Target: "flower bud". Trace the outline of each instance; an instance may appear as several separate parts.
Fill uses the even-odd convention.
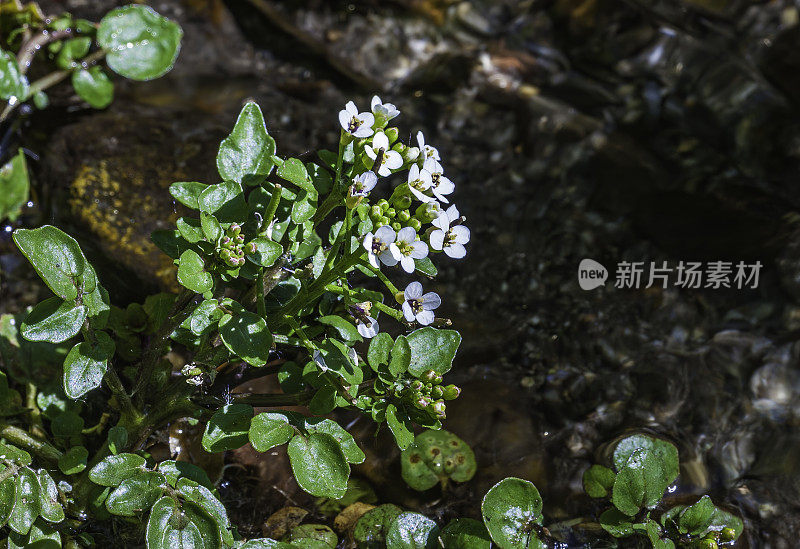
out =
[[[433,370],[430,369],[422,373],[421,379],[425,381],[430,382],[434,380],[437,376],[437,373]]]
[[[446,400],[455,400],[460,395],[461,389],[455,385],[451,384],[450,385],[443,387],[443,398]]]
[[[410,388],[415,391],[419,392],[423,388],[423,384],[420,380],[415,380],[410,384]]]
[[[229,260],[232,256],[232,255],[229,249],[222,249],[219,254],[221,259],[225,260],[225,261]]]
[[[391,223],[391,227],[396,231],[400,231],[402,229],[402,225],[400,222],[396,222],[396,221]]]
[[[730,527],[727,527],[722,529],[720,536],[721,541],[726,542],[732,541],[736,538],[736,533],[734,529]]]
[[[389,202],[385,199],[380,199],[377,203],[382,213],[385,213],[388,208],[390,207]]]
[[[395,197],[393,201],[394,207],[399,210],[407,210],[411,206],[412,202],[412,198],[408,195],[403,195]]]
[[[407,223],[410,219],[411,217],[409,212],[407,209],[403,209],[398,212],[397,217],[398,220],[403,223]]]
[[[379,205],[376,204],[371,206],[370,211],[370,216],[374,222],[382,217],[382,211]]]
[[[415,218],[413,218],[408,221],[408,225],[413,228],[418,232],[421,230],[422,226],[422,222]]]
[[[253,242],[249,242],[251,243],[248,243],[245,249],[246,249],[247,253],[251,254],[255,254],[257,249],[255,243]]]
[[[221,240],[221,244],[224,245],[228,245],[231,241],[231,240],[228,236],[224,236]]]
[[[718,544],[713,539],[709,539],[707,538],[700,541],[699,546],[702,549],[718,549]]]
[[[443,397],[443,388],[439,385],[432,387],[431,394],[433,398],[439,399]]]
[[[396,208],[390,207],[386,210],[385,215],[392,219],[396,217],[397,213],[395,209]]]
[[[440,418],[445,418],[446,414],[446,406],[443,400],[435,401],[431,407],[431,411],[435,414]]]
[[[345,200],[345,204],[347,209],[351,210],[356,209],[363,199],[363,196],[348,196]]]
[[[415,406],[416,406],[421,409],[425,409],[429,406],[430,406],[432,402],[428,397],[422,396],[421,396],[414,402]]]
[[[229,232],[233,234],[234,235],[238,235],[241,231],[241,227],[236,223],[232,223],[229,228]]]

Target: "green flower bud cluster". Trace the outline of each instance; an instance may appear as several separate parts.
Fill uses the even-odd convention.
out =
[[[237,223],[232,223],[222,236],[218,249],[219,258],[227,265],[232,268],[241,267],[245,262],[244,253],[255,253],[255,243],[244,244],[244,237],[241,233],[241,228]]]
[[[696,547],[700,549],[718,549],[719,544],[726,544],[736,539],[736,532],[732,527],[727,527],[719,531],[713,531],[708,533],[703,537],[696,540],[692,543],[692,547]]]
[[[432,370],[428,370],[419,378],[400,380],[396,383],[394,392],[395,396],[417,408],[430,413],[439,419],[444,419],[446,415],[446,409],[445,400],[454,400],[460,395],[460,388],[451,384],[445,386],[441,385],[443,377]]]
[[[416,214],[412,215],[410,211],[411,203],[411,198],[406,195],[393,196],[391,202],[385,199],[381,199],[375,204],[371,206],[369,214],[372,221],[375,227],[386,225],[391,226],[396,232],[405,227],[412,227],[418,232],[421,230],[423,222]]]

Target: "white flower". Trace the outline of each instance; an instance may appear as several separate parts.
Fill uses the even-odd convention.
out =
[[[424,191],[428,190],[431,186],[431,178],[427,171],[420,170],[419,166],[415,164],[409,169],[408,180],[407,180],[409,188],[413,195],[423,202],[435,202],[435,199],[425,194]]]
[[[390,245],[390,251],[395,260],[400,262],[402,269],[408,273],[412,273],[415,268],[415,260],[427,257],[429,249],[426,243],[418,240],[416,232],[413,227],[404,227],[398,232],[396,241]]]
[[[357,322],[357,330],[361,336],[368,339],[374,337],[379,331],[379,325],[376,319],[370,316],[366,317],[367,322]]]
[[[452,225],[461,217],[455,205],[451,205],[446,212],[442,212],[432,223],[438,228],[430,233],[430,245],[435,250],[441,250],[451,258],[458,259],[462,258],[467,254],[464,245],[470,241],[470,231],[465,225]]]
[[[352,186],[352,196],[367,196],[372,189],[377,185],[377,177],[373,172],[369,171],[361,174],[354,179]]]
[[[385,225],[377,229],[376,233],[368,232],[363,242],[363,246],[368,252],[369,261],[372,266],[378,268],[379,266],[378,260],[388,266],[392,266],[396,265],[398,261],[391,250],[391,246],[393,246],[397,236],[394,230],[389,225]]]
[[[422,204],[421,207],[423,208],[422,215],[427,218],[428,221],[432,221],[436,219],[443,211],[440,204],[435,200]],[[421,220],[423,220],[422,217],[421,215]]]
[[[384,103],[377,95],[372,97],[371,106],[372,113],[376,116],[388,121],[394,118],[400,114],[400,111],[391,103]]]
[[[434,314],[432,311],[438,308],[441,304],[441,299],[439,295],[434,292],[429,292],[423,295],[423,289],[421,284],[415,281],[409,284],[404,291],[404,301],[402,305],[402,310],[407,321],[412,322],[415,320],[422,325],[428,325],[432,323],[434,319]]]
[[[354,320],[358,331],[361,336],[368,339],[374,337],[379,331],[379,325],[376,319],[369,315],[372,305],[370,302],[365,302],[350,306],[349,311],[351,316]],[[353,361],[357,364],[357,358]]]
[[[452,193],[455,187],[451,180],[443,175],[443,169],[440,163],[433,158],[427,158],[423,165],[423,170],[429,174],[431,179],[431,189],[436,198],[440,201],[446,203],[450,201],[444,195]]]
[[[351,101],[346,104],[345,109],[339,112],[339,120],[343,129],[355,137],[360,138],[368,137],[373,134],[372,127],[374,123],[374,115],[368,112],[360,113],[354,103]]]
[[[423,156],[423,160],[427,160],[428,158],[432,158],[437,161],[440,160],[439,153],[437,149],[431,146],[426,146],[424,136],[422,131],[418,131],[417,135],[417,139],[418,145],[420,152]]]
[[[372,145],[365,145],[366,154],[374,161],[381,152],[381,164],[378,171],[378,175],[385,176],[391,175],[391,170],[399,169],[403,163],[401,155],[397,152],[390,149],[388,137],[382,132],[377,132],[373,138]]]

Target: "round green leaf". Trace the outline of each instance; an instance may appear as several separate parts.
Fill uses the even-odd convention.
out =
[[[459,518],[453,520],[441,530],[440,537],[442,541],[444,549],[490,549],[491,545],[491,539],[487,530],[484,524],[476,520],[468,518]]]
[[[22,535],[27,534],[40,512],[40,490],[38,478],[33,471],[27,468],[21,468],[15,479],[16,500],[8,521],[8,526],[15,532]]]
[[[106,62],[111,69],[124,77],[136,80],[150,80],[161,76],[171,69],[179,53],[182,30],[177,24],[161,16],[149,7],[140,5],[131,5],[110,11],[100,22],[96,38],[99,45],[107,51]]]
[[[311,418],[305,420],[305,429],[311,433],[315,432],[326,433],[330,435],[336,440],[343,452],[348,462],[354,464],[358,464],[363,463],[366,457],[364,453],[358,446],[352,435],[343,428],[336,422],[329,419]]]
[[[83,69],[77,70],[72,73],[72,84],[77,94],[92,107],[98,109],[102,109],[106,107],[113,101],[114,89],[113,83],[99,66],[94,66],[88,69]]]
[[[221,223],[228,223],[235,222],[242,223],[247,215],[247,205],[244,198],[241,184],[235,181],[225,181],[225,182],[207,186],[200,195],[198,199],[198,204],[201,211],[211,214]]]
[[[278,413],[265,412],[257,415],[252,420],[249,431],[249,439],[253,447],[260,452],[265,452],[276,446],[286,443],[290,440],[294,432],[285,415]]]
[[[637,514],[644,503],[645,497],[645,482],[643,469],[639,467],[624,467],[616,476],[612,491],[612,502],[617,509],[629,516],[633,516]]]
[[[383,549],[386,545],[386,535],[390,527],[397,517],[403,512],[401,508],[392,504],[384,504],[368,511],[361,516],[354,527],[353,534],[353,538],[359,549]]]
[[[126,453],[106,457],[99,463],[92,468],[89,473],[89,477],[96,485],[113,487],[117,486],[126,479],[143,470],[145,463],[145,459],[139,455]]]
[[[50,522],[55,523],[61,522],[65,517],[64,511],[58,499],[58,490],[55,482],[46,470],[40,469],[37,473],[40,488],[39,493],[39,497],[40,513],[41,517]]]
[[[21,74],[16,58],[13,54],[4,50],[0,50],[0,99],[7,100],[13,97],[19,102],[25,101],[29,94],[29,87],[27,78]]]
[[[618,471],[625,465],[633,453],[637,450],[642,449],[658,457],[663,462],[666,473],[666,480],[667,484],[672,483],[677,477],[679,473],[679,456],[677,448],[671,443],[665,440],[641,434],[636,434],[624,438],[616,444],[613,454],[613,462]]]
[[[292,544],[306,548],[328,548],[335,549],[338,543],[338,537],[329,527],[321,524],[303,524],[292,529],[289,538]]]
[[[95,331],[96,343],[82,342],[74,346],[68,354],[64,362],[64,372],[63,377],[65,394],[69,397],[75,399],[79,398],[91,390],[99,386],[107,370],[108,362],[114,355],[115,345],[114,341],[105,332]]]
[[[367,360],[371,368],[377,372],[380,366],[388,364],[390,353],[394,343],[390,335],[384,332],[380,332],[376,336],[372,338],[368,349]]]
[[[53,343],[60,343],[74,337],[80,330],[87,316],[87,310],[85,306],[63,301],[56,296],[45,300],[36,305],[27,316],[20,326],[20,332],[22,336],[30,341],[47,341]]]
[[[341,498],[346,492],[350,468],[346,458],[340,446],[332,436],[326,433],[312,433],[307,436],[295,435],[288,444],[288,453],[295,478],[302,489],[311,494],[318,497]]]
[[[178,201],[182,204],[192,209],[198,210],[200,209],[199,198],[202,193],[208,186],[207,184],[196,182],[176,182],[170,185],[169,190],[170,194]]]
[[[186,250],[181,255],[177,275],[179,283],[188,289],[201,294],[211,290],[213,286],[213,279],[212,275],[204,270],[205,265],[201,257],[193,250]]]
[[[612,536],[619,538],[627,537],[634,535],[635,531],[631,521],[631,517],[626,515],[613,507],[600,514],[599,520],[601,527]]]
[[[7,218],[13,221],[19,216],[21,207],[28,202],[30,185],[29,177],[24,153],[21,148],[16,155],[0,169],[0,188],[3,192],[0,196],[0,221]]]
[[[255,253],[251,254],[247,253],[247,258],[254,263],[263,267],[271,267],[283,252],[283,248],[279,243],[264,237],[257,237],[250,241],[255,247]]]
[[[394,437],[399,448],[403,451],[410,446],[414,441],[413,424],[409,417],[401,410],[398,410],[394,404],[389,404],[386,410],[386,420],[391,432]]]
[[[133,516],[139,513],[146,512],[162,494],[166,480],[162,473],[150,471],[139,471],[122,481],[109,495],[105,503],[106,507],[111,514],[122,516]]]
[[[216,411],[208,422],[202,438],[202,445],[208,452],[218,452],[236,449],[248,443],[248,434],[254,413],[253,407],[245,404],[229,404]]]
[[[454,358],[461,341],[461,336],[457,331],[437,329],[430,326],[413,331],[407,337],[411,350],[411,358],[408,370],[412,375],[419,376],[427,370],[433,370],[439,374],[443,374],[450,370]]]
[[[32,462],[32,456],[26,451],[6,443],[0,441],[0,459],[11,461],[23,465],[30,465]]]
[[[613,486],[615,478],[615,473],[609,468],[599,465],[593,465],[583,473],[583,485],[584,489],[589,496],[595,498],[599,498],[606,497],[610,492]]]
[[[86,268],[87,262],[77,242],[61,230],[49,225],[34,229],[19,229],[13,232],[13,238],[18,247],[34,267],[39,275],[53,292],[64,300],[74,300],[78,295],[77,287],[81,281],[81,276]],[[93,286],[83,288],[88,292],[94,290]]]
[[[274,139],[268,135],[263,115],[258,105],[253,102],[248,102],[243,108],[230,135],[222,141],[217,157],[217,168],[222,179],[226,181],[234,181],[241,184],[257,184],[263,181],[273,168],[274,164],[272,157],[275,153],[276,148]]]
[[[483,518],[492,539],[497,545],[505,549],[545,549],[545,545],[537,536],[537,527],[542,524],[542,498],[533,483],[519,478],[509,477],[499,482],[488,491],[483,500],[481,508]]]
[[[66,475],[71,475],[79,473],[85,469],[87,465],[89,451],[84,446],[77,446],[71,448],[58,459],[58,466],[62,473]]]
[[[148,549],[217,549],[223,547],[218,528],[212,518],[194,504],[190,502],[186,502],[179,507],[175,500],[168,496],[163,496],[152,506],[146,529],[146,545]]]
[[[15,479],[13,478],[8,478],[0,482],[0,524],[5,524],[8,519],[9,518],[13,508],[15,500]]]
[[[265,320],[256,314],[248,311],[239,311],[233,315],[225,314],[219,322],[219,334],[226,347],[233,353],[252,366],[262,366],[266,364],[269,358],[269,352],[273,342],[272,335],[267,326]]]
[[[433,549],[438,547],[438,537],[439,529],[435,522],[422,515],[417,513],[406,512],[401,514],[394,520],[390,526],[386,536],[386,543],[387,549]]]
[[[182,478],[176,483],[177,491],[187,500],[195,504],[214,520],[220,533],[222,541],[227,545],[233,545],[234,541],[233,535],[231,531],[231,525],[224,506],[209,489],[199,483],[187,478]]]

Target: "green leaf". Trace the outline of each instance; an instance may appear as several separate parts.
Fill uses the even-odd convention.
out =
[[[402,451],[401,456],[401,472],[403,480],[413,489],[419,491],[425,491],[439,484],[440,478],[427,463],[426,458],[431,457],[427,454],[426,449],[415,443]]]
[[[348,386],[357,385],[363,381],[364,372],[352,360],[349,355],[351,351],[348,347],[336,340],[328,338],[319,347],[320,355],[324,360],[325,365],[329,371],[334,372],[343,379]]]
[[[76,38],[65,40],[61,43],[61,47],[56,57],[56,64],[60,69],[69,70],[76,66],[76,60],[83,58],[88,53],[92,43],[92,39],[87,36],[81,36]]]
[[[366,457],[364,453],[358,446],[353,436],[333,420],[320,418],[307,418],[304,423],[304,428],[310,433],[326,433],[332,436],[338,443],[345,457],[349,463],[356,464],[363,463]]]
[[[114,85],[100,66],[94,66],[88,69],[83,69],[77,70],[72,73],[72,84],[78,96],[94,108],[98,109],[102,109],[106,107],[113,101],[114,91]]]
[[[22,535],[27,534],[40,512],[40,490],[38,478],[33,471],[27,468],[22,468],[17,475],[15,481],[15,489],[18,496],[8,520],[8,526],[15,532]]]
[[[438,270],[433,263],[430,257],[426,257],[415,261],[415,270],[429,277],[433,278],[438,275]]]
[[[213,279],[212,275],[204,270],[205,265],[201,257],[194,250],[187,250],[182,253],[180,258],[177,276],[179,283],[188,289],[201,294],[211,290],[213,286]]]
[[[226,347],[233,353],[241,357],[244,361],[253,366],[262,366],[266,364],[269,358],[269,352],[273,342],[272,335],[267,326],[265,320],[256,314],[248,311],[240,311],[233,315],[225,314],[219,322],[219,334]]]
[[[211,214],[221,223],[230,223],[234,222],[243,223],[247,215],[247,205],[244,198],[241,184],[235,181],[228,181],[214,185],[209,185],[200,195],[198,199],[198,204],[201,211]]]
[[[64,389],[67,396],[74,399],[80,398],[89,391],[99,386],[108,368],[108,361],[113,357],[115,349],[115,343],[107,334],[101,331],[95,331],[96,343],[82,342],[74,346],[68,354],[64,362]]]
[[[337,390],[332,384],[325,384],[316,392],[310,401],[308,406],[311,413],[315,415],[325,415],[330,413],[336,408],[337,400]]]
[[[233,545],[234,539],[231,529],[231,525],[224,506],[214,495],[209,489],[190,479],[186,478],[181,478],[177,484],[177,491],[189,501],[195,504],[214,520],[217,526],[224,544],[229,545]]]
[[[542,500],[536,487],[530,482],[519,478],[509,477],[494,485],[486,494],[481,505],[482,516],[492,539],[497,545],[505,549],[545,549],[545,544],[537,537],[536,526],[542,524]]]
[[[355,325],[342,317],[335,315],[330,315],[326,316],[323,316],[317,319],[321,324],[331,326],[344,341],[349,342],[359,342],[363,340]]]
[[[600,514],[599,521],[602,528],[611,535],[617,538],[632,536],[635,532],[630,517],[624,514],[615,508],[611,508]]]
[[[31,527],[29,532],[26,536],[11,532],[8,538],[8,549],[60,549],[62,546],[60,533],[47,523],[41,520],[36,520]]]
[[[43,469],[39,469],[37,473],[39,484],[39,498],[40,514],[42,518],[52,523],[57,523],[63,521],[65,517],[64,511],[59,501],[59,494],[56,484],[48,472]]]
[[[391,360],[389,364],[389,371],[393,376],[397,377],[406,372],[411,362],[411,348],[408,340],[404,335],[399,335],[396,339],[392,348],[391,355]]]
[[[222,141],[216,160],[219,173],[223,180],[246,184],[257,185],[264,181],[275,166],[272,158],[276,150],[275,141],[267,132],[262,111],[256,103],[248,102],[243,108],[230,135]]]
[[[212,243],[217,241],[222,236],[222,228],[218,220],[212,215],[208,214],[205,212],[200,212],[200,222],[203,233],[206,239]]]
[[[440,537],[445,549],[490,549],[491,545],[491,539],[487,530],[484,524],[476,520],[468,518],[456,518],[449,523],[441,530]]]
[[[54,436],[54,437],[67,438],[80,435],[82,430],[84,427],[84,418],[77,413],[70,411],[57,415],[51,422],[51,430]]]
[[[115,455],[121,452],[127,444],[128,440],[128,434],[126,428],[118,425],[119,426],[114,426],[109,429],[108,436],[109,450]]]
[[[122,516],[134,516],[139,513],[148,511],[162,494],[166,479],[160,472],[148,471],[140,471],[122,481],[110,494],[105,503],[106,507],[111,514]]]
[[[439,374],[443,374],[450,370],[454,358],[461,341],[461,336],[457,331],[437,329],[430,327],[425,327],[414,331],[406,337],[411,348],[411,360],[408,370],[412,375],[417,376],[428,370],[433,370]]]
[[[16,155],[0,169],[0,221],[7,219],[15,221],[19,215],[21,208],[28,202],[30,185],[28,171],[24,153],[21,148]]]
[[[617,509],[629,516],[633,516],[637,514],[644,503],[645,499],[645,480],[643,467],[624,467],[616,476],[612,491],[612,502]]]
[[[599,465],[593,465],[583,473],[583,485],[584,489],[589,496],[595,498],[599,498],[606,497],[610,492],[613,486],[615,478],[615,473],[609,468]]]
[[[289,441],[295,432],[284,414],[267,412],[256,415],[252,420],[249,431],[249,439],[253,448],[260,452],[265,452],[276,446],[283,444]]]
[[[187,319],[183,322],[181,326],[189,330],[197,336],[204,335],[211,332],[216,326],[224,313],[219,307],[219,302],[215,299],[209,299],[202,302],[198,305]]]
[[[435,522],[422,515],[417,513],[406,512],[399,515],[391,524],[386,536],[386,543],[387,549],[433,549],[438,547],[438,539],[439,529]]]
[[[108,456],[90,470],[89,475],[90,480],[96,484],[103,486],[116,487],[126,479],[143,470],[145,463],[145,459],[139,455],[126,453],[116,455]]]
[[[712,523],[714,516],[715,507],[709,496],[705,495],[694,504],[686,508],[681,512],[677,522],[680,532],[698,536],[703,535],[708,531]]]
[[[353,538],[359,549],[381,549],[385,547],[386,535],[390,527],[395,520],[403,511],[400,507],[392,504],[384,504],[368,511],[359,518],[353,530]]]
[[[301,488],[312,495],[319,497],[340,498],[346,493],[350,468],[346,458],[340,446],[333,436],[326,433],[316,432],[307,436],[295,435],[288,444],[288,453],[295,478]]]
[[[36,305],[27,316],[20,326],[20,334],[29,341],[48,341],[52,343],[61,343],[75,336],[81,329],[87,316],[87,311],[85,306],[63,301],[58,297],[53,297],[45,300]]]
[[[81,276],[86,268],[87,262],[77,242],[61,230],[49,225],[34,229],[19,229],[13,232],[14,241],[20,250],[32,264],[39,275],[55,294],[67,301],[76,299],[78,295],[78,286],[81,282]],[[93,286],[84,290],[89,292],[93,290]]]
[[[317,197],[310,195],[306,192],[301,191],[298,195],[297,199],[292,203],[291,216],[292,221],[297,224],[302,224],[312,218],[317,208]]]
[[[71,448],[58,459],[58,466],[62,473],[66,475],[71,475],[80,473],[86,468],[88,460],[88,450],[82,446],[77,446]]]
[[[229,404],[216,411],[208,422],[202,438],[202,445],[208,452],[218,452],[236,449],[248,443],[248,434],[254,413],[253,407],[245,404]]]
[[[290,533],[289,539],[293,545],[299,548],[312,549],[335,549],[338,543],[338,536],[327,526],[320,524],[303,524],[292,529]]]
[[[15,499],[15,478],[11,477],[0,482],[0,524],[5,525],[13,510]]]
[[[614,449],[613,460],[615,467],[619,470],[627,463],[630,457],[636,450],[643,449],[652,454],[656,455],[663,462],[666,473],[665,481],[668,485],[674,481],[678,476],[679,472],[679,457],[677,449],[673,444],[667,441],[646,435],[636,434],[625,438],[619,441]]]
[[[19,102],[25,101],[29,94],[29,87],[27,78],[20,72],[18,64],[14,55],[4,50],[0,50],[0,99],[7,100],[13,97]]]
[[[176,182],[170,185],[169,190],[170,194],[180,203],[192,209],[200,210],[199,197],[209,185],[198,182]]]
[[[367,360],[371,368],[377,372],[380,366],[384,365],[388,365],[390,353],[394,343],[391,337],[386,332],[381,332],[371,339],[368,351]]]
[[[182,31],[177,24],[159,15],[149,7],[138,5],[130,5],[110,11],[101,21],[97,31],[96,39],[98,44],[107,51],[106,61],[110,69],[123,76],[135,80],[150,80],[161,76],[171,69],[179,53]]]
[[[0,441],[0,459],[3,459],[14,462],[18,464],[27,466],[32,463],[32,456],[26,451],[15,447],[10,444]]]
[[[203,240],[205,236],[198,219],[181,217],[177,220],[176,225],[181,236],[188,242],[194,244]]]
[[[254,254],[246,254],[248,259],[257,265],[264,267],[271,267],[284,251],[280,244],[265,237],[257,237],[249,242],[255,244],[256,250]]]
[[[176,487],[177,483],[180,478],[187,478],[207,488],[212,489],[213,485],[206,472],[201,468],[188,462],[171,460],[163,461],[158,464],[158,470],[166,477],[167,481],[172,487]]]
[[[219,529],[211,517],[196,505],[190,502],[186,502],[179,506],[175,500],[168,496],[163,496],[152,506],[146,529],[146,545],[148,549],[217,549],[222,547]]]
[[[414,442],[413,425],[410,419],[399,411],[394,404],[389,404],[386,410],[386,420],[391,432],[395,439],[398,446],[401,450],[405,450]]]
[[[299,187],[307,193],[310,199],[317,200],[318,193],[312,182],[305,165],[299,159],[293,158],[288,158],[278,168],[277,175],[283,179],[290,182]]]

